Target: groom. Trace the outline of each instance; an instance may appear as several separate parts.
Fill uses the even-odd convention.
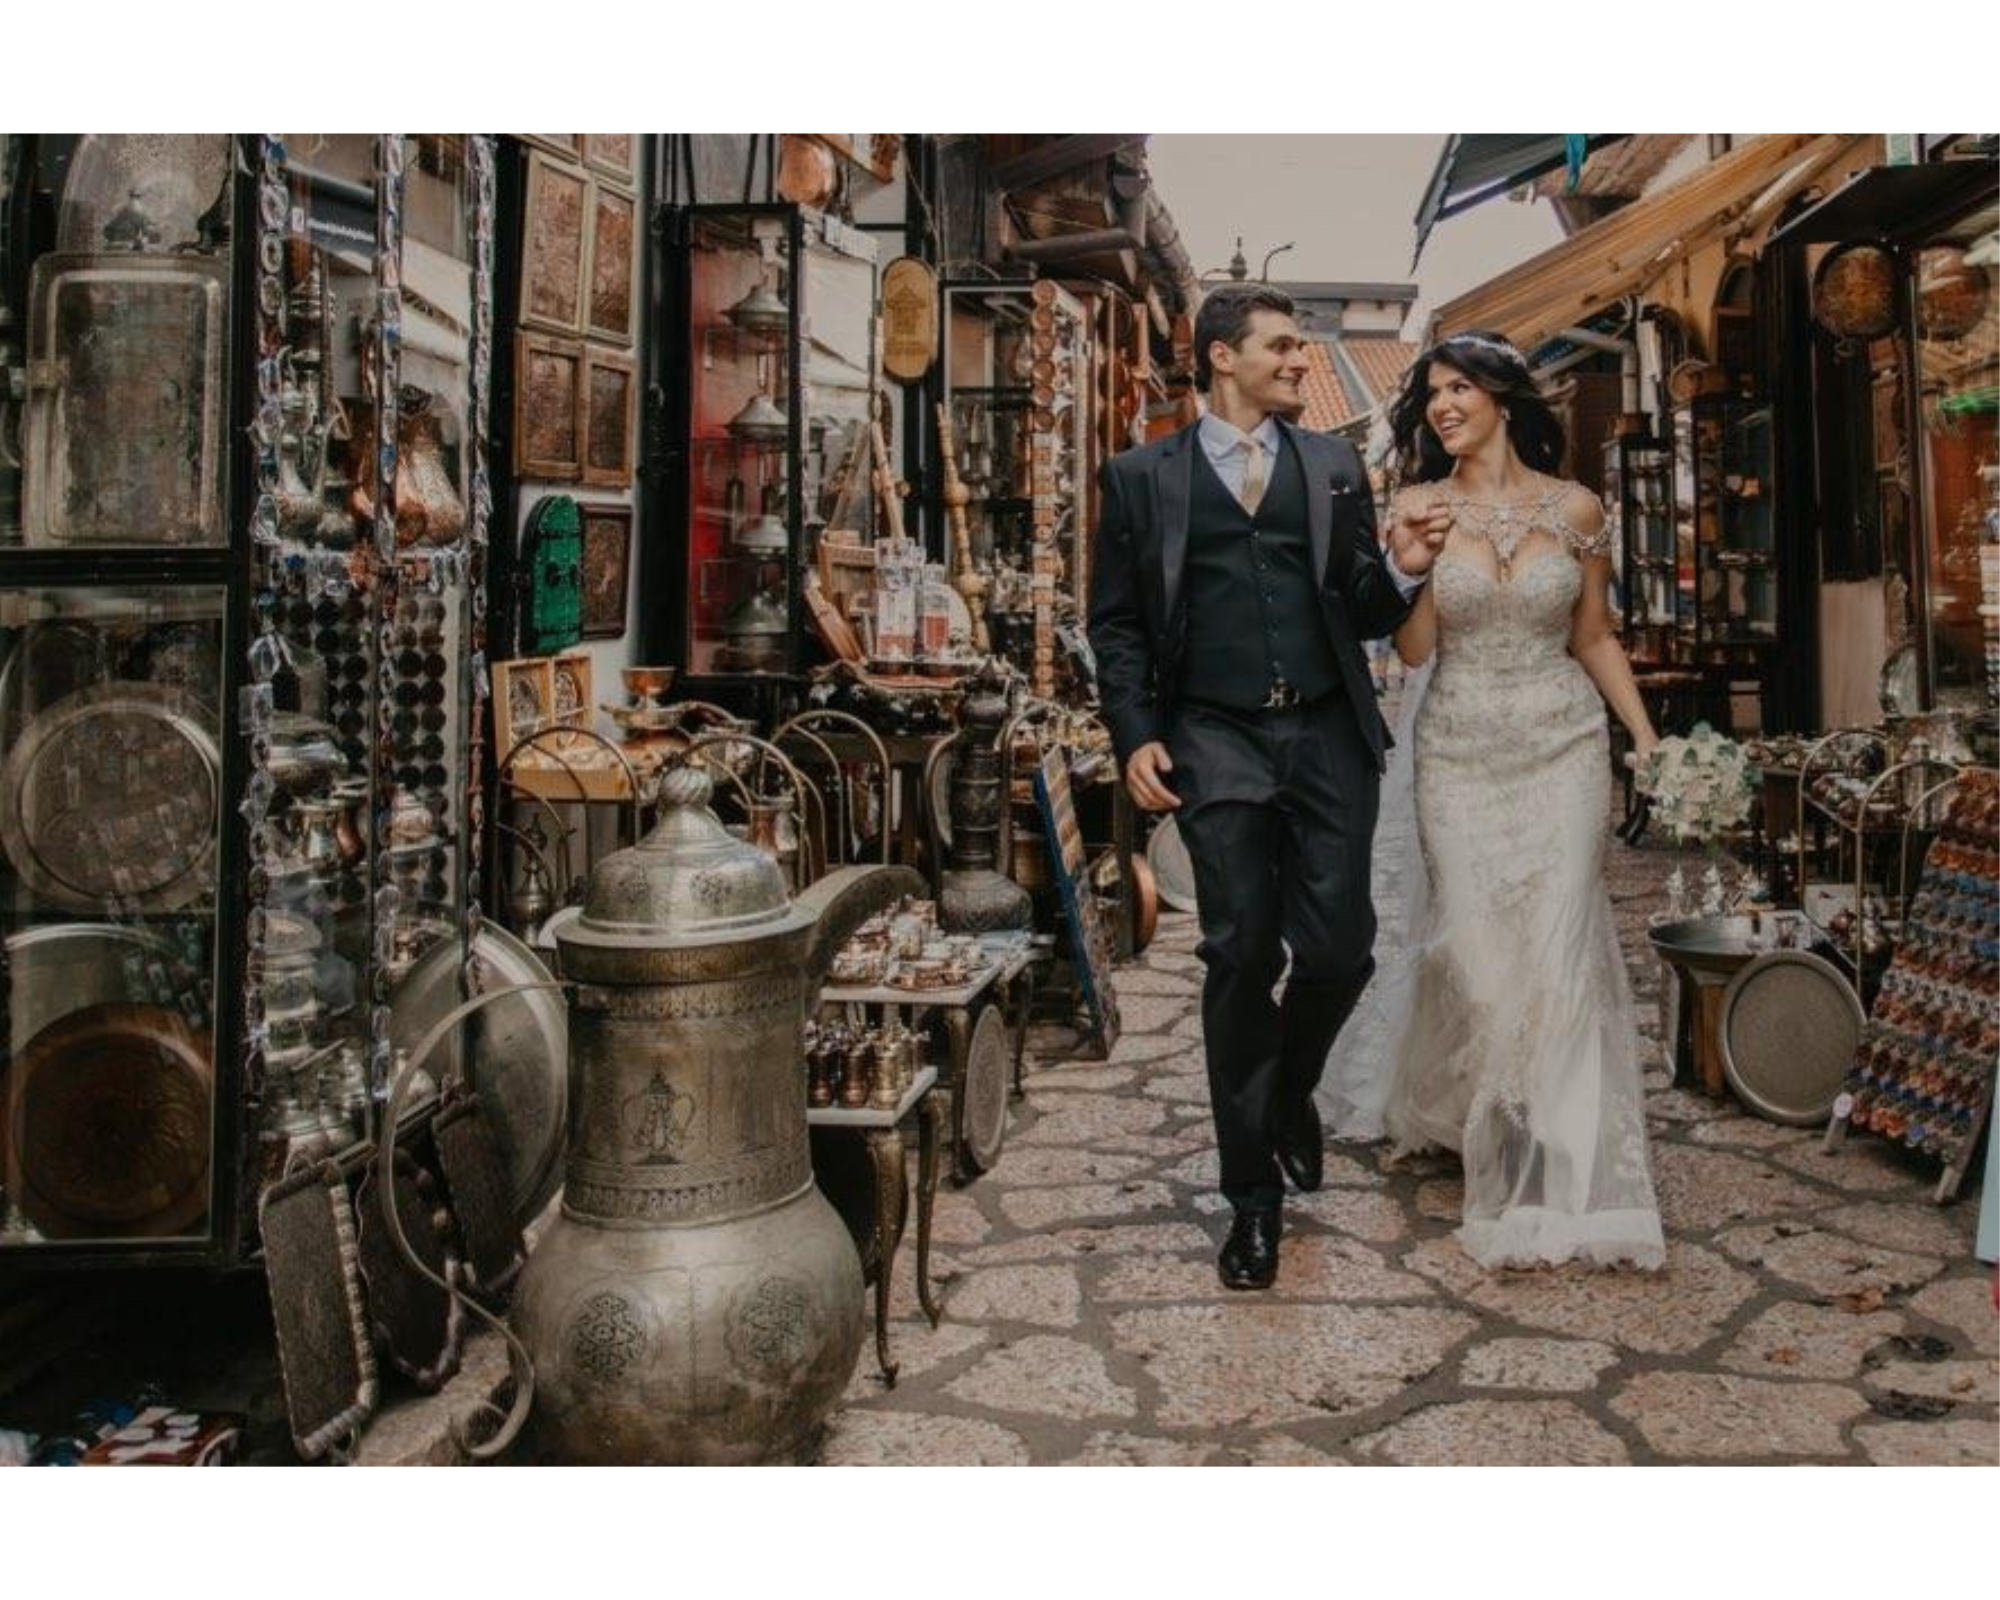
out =
[[[1349,443],[1296,428],[1307,358],[1289,297],[1265,284],[1217,289],[1202,303],[1194,328],[1197,385],[1207,393],[1207,415],[1172,436],[1118,455],[1105,465],[1089,634],[1098,662],[1102,706],[1133,800],[1146,811],[1173,811],[1194,867],[1202,935],[1204,1037],[1223,1191],[1235,1215],[1217,1266],[1227,1288],[1265,1289],[1276,1275],[1284,1172],[1301,1191],[1320,1187],[1324,1148],[1313,1094],[1330,1046],[1373,971],[1370,853],[1386,739],[1361,641],[1390,633],[1404,618],[1434,558],[1436,540],[1399,523],[1385,564],[1365,470]],[[1272,994],[1289,952],[1291,970],[1280,1002]]]

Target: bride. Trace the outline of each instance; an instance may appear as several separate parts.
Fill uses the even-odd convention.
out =
[[[1445,340],[1416,361],[1390,414],[1402,483],[1390,513],[1414,525],[1438,553],[1431,579],[1394,641],[1409,666],[1430,665],[1427,688],[1412,681],[1398,753],[1412,756],[1385,786],[1383,847],[1393,852],[1395,788],[1413,785],[1415,854],[1403,850],[1406,950],[1396,959],[1394,917],[1387,917],[1375,1025],[1350,1028],[1327,1079],[1337,1133],[1390,1137],[1399,1153],[1437,1147],[1459,1152],[1464,1170],[1463,1249],[1487,1267],[1582,1260],[1659,1267],[1665,1252],[1646,1148],[1632,1004],[1603,877],[1611,779],[1605,704],[1625,723],[1641,756],[1657,742],[1610,619],[1609,532],[1593,492],[1553,476],[1564,438],[1521,353],[1498,335],[1465,332]]]

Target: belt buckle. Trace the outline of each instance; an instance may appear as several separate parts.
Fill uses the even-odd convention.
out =
[[[1300,702],[1299,691],[1286,680],[1279,678],[1273,681],[1262,704],[1263,709],[1289,709],[1297,706]]]

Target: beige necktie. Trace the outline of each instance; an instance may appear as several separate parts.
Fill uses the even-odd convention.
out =
[[[1258,439],[1251,437],[1246,442],[1247,458],[1244,478],[1239,497],[1245,509],[1254,514],[1261,500],[1264,490],[1264,478],[1263,447]]]

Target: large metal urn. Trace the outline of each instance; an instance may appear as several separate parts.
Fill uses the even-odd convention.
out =
[[[581,915],[556,932],[563,975],[576,983],[568,1037],[581,1097],[570,1128],[563,1206],[523,1271],[513,1319],[537,1372],[530,1444],[540,1458],[583,1463],[739,1464],[797,1459],[811,1449],[821,1422],[849,1382],[863,1339],[863,1271],[847,1229],[814,1185],[806,1137],[802,1026],[826,959],[819,908],[791,901],[774,860],[728,834],[707,807],[712,780],[692,764],[671,770],[661,783],[662,821],[639,845],[608,857],[592,874]]]

